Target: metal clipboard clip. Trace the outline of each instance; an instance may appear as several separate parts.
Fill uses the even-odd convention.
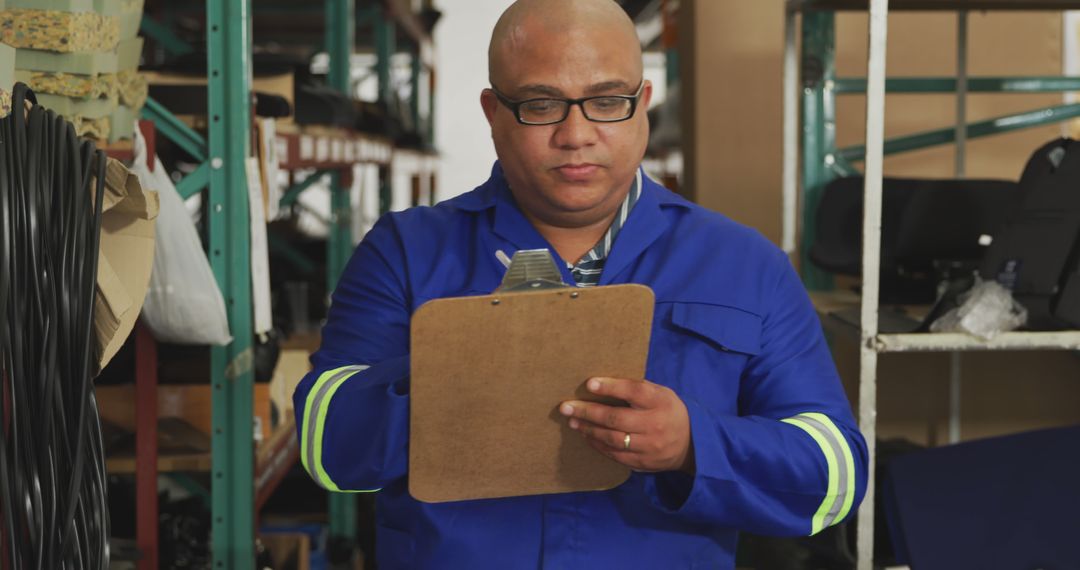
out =
[[[533,250],[519,250],[512,257],[500,285],[494,292],[502,293],[543,290],[561,288],[577,288],[565,283],[553,257],[548,249],[535,249]]]

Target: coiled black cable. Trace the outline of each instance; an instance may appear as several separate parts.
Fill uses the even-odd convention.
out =
[[[0,382],[0,515],[0,567],[6,569],[104,569],[109,566],[108,537],[109,532],[103,440],[92,380],[98,358],[93,319],[107,156],[90,142],[78,138],[72,125],[58,115],[37,105],[33,93],[23,84],[14,85],[11,114],[0,121]]]

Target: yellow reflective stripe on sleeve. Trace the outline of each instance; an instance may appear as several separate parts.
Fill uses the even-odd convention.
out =
[[[805,413],[782,421],[798,427],[806,432],[817,442],[825,457],[828,469],[828,483],[825,498],[811,521],[811,534],[815,534],[840,521],[849,513],[853,503],[855,487],[855,476],[854,459],[846,439],[826,415],[818,413]]]
[[[304,418],[301,433],[301,460],[305,469],[317,484],[330,491],[347,492],[367,492],[365,491],[344,491],[337,486],[327,474],[322,463],[322,449],[326,416],[334,394],[343,383],[354,375],[368,368],[368,366],[357,365],[343,367],[328,371],[319,376],[309,392],[305,402]]]
[[[828,480],[826,493],[823,501],[811,520],[811,530],[810,535],[815,535],[825,527],[824,520],[836,501],[838,484],[837,463],[828,443],[822,435],[813,427],[798,418],[788,418],[780,421],[799,427],[807,433],[816,441],[823,451],[827,462]]]
[[[828,417],[820,413],[805,413],[805,417],[816,420],[825,426],[832,434],[839,446],[841,464],[844,468],[845,479],[840,486],[845,490],[843,496],[843,502],[832,524],[844,520],[852,508],[855,495],[855,461],[848,440]]]

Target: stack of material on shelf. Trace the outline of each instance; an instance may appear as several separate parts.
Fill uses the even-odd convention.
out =
[[[148,83],[137,71],[143,40],[138,35],[144,0],[7,0],[5,9],[0,10],[0,41],[14,47],[14,79],[28,84],[37,95],[40,104],[62,115],[75,124],[78,134],[111,142],[132,138],[135,122],[147,98]],[[0,65],[4,54],[0,50]]]
[[[6,117],[11,113],[12,91],[15,81],[15,70],[14,66],[15,56],[15,49],[5,44],[0,43],[0,118]]]

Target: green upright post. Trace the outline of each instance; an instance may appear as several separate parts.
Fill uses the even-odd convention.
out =
[[[378,92],[380,101],[386,103],[393,97],[393,89],[391,81],[391,73],[392,57],[396,51],[396,30],[394,22],[389,19],[385,11],[377,11],[374,23],[377,61],[376,66],[378,81]],[[391,170],[389,166],[379,166],[379,212],[384,214],[390,210],[392,199]]]
[[[835,15],[827,11],[805,11],[802,16],[802,100],[803,194],[804,198],[802,239],[800,250],[802,278],[809,290],[827,290],[833,287],[831,275],[815,266],[809,261],[808,251],[816,236],[816,212],[825,186],[835,177],[832,166],[835,162],[835,104],[834,81]]]
[[[436,103],[435,90],[437,77],[434,71],[431,71],[429,76],[428,105],[428,113],[426,119],[427,120],[425,133],[429,148],[435,149],[435,131]]]
[[[250,0],[207,0],[209,114],[209,235],[211,267],[224,295],[233,341],[225,347],[213,347],[211,354],[212,413],[212,555],[214,569],[249,570],[254,567],[254,527],[252,323],[250,258],[250,217],[245,162],[249,154],[250,127],[251,39]]]
[[[388,101],[392,95],[391,70],[391,59],[396,50],[396,30],[394,22],[389,19],[384,10],[376,11],[374,20],[376,51],[376,65],[378,84],[378,96],[380,101]]]
[[[354,44],[355,22],[355,0],[325,0],[325,23],[327,43],[326,47],[329,58],[329,85],[350,97],[352,96],[350,62]],[[332,291],[345,267],[352,250],[350,198],[349,188],[343,187],[341,171],[330,172],[331,206],[331,224],[327,239],[327,289]],[[343,493],[331,493],[329,497],[329,529],[331,537],[354,541],[357,533],[357,509],[355,496]]]
[[[414,128],[418,134],[422,137],[425,130],[421,124],[420,103],[420,89],[422,70],[421,47],[418,43],[412,53],[411,64],[411,85],[410,110]]]

